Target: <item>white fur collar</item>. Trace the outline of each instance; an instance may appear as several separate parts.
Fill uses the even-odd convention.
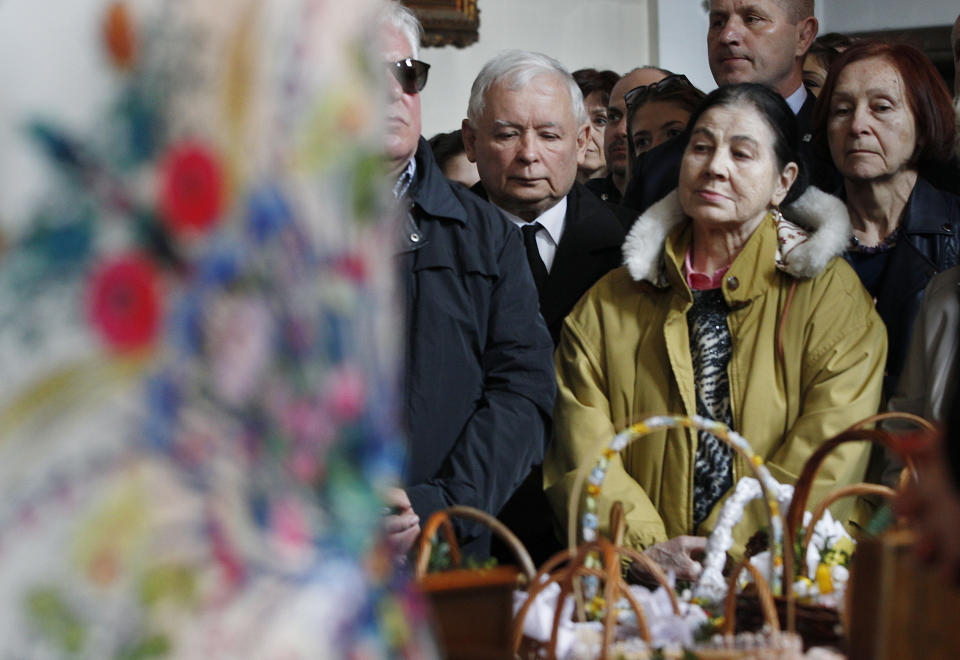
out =
[[[783,208],[783,215],[778,220],[777,227],[779,236],[776,267],[797,278],[810,278],[820,273],[833,258],[843,253],[849,244],[851,233],[850,220],[844,203],[839,199],[810,186],[802,196],[790,205]],[[663,258],[665,240],[671,230],[687,218],[679,204],[678,191],[674,191],[651,207],[635,221],[623,244],[624,263],[635,280],[640,281],[646,280],[658,286],[666,286]]]

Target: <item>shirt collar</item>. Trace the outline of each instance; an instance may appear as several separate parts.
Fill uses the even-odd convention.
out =
[[[802,82],[797,90],[796,90],[789,96],[785,100],[795,115],[798,115],[806,99],[808,93]]]
[[[723,277],[729,269],[729,265],[719,269],[714,273],[712,277],[700,272],[695,271],[692,264],[692,248],[687,250],[684,262],[684,271],[686,280],[688,285],[691,290],[708,290],[720,288],[723,283]]]
[[[416,172],[416,163],[415,158],[411,158],[407,165],[399,176],[393,188],[393,195],[397,200],[406,195],[414,179]]]
[[[541,224],[555,245],[558,245],[564,231],[567,206],[567,198],[565,195],[559,202],[532,221]],[[506,214],[519,228],[529,223],[512,214]]]

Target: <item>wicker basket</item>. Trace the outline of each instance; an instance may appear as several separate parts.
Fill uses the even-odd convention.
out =
[[[428,520],[420,537],[415,574],[417,584],[432,606],[434,622],[445,657],[455,660],[493,660],[514,658],[511,643],[513,594],[516,589],[530,583],[535,573],[533,564],[524,546],[510,530],[489,514],[471,507],[456,506],[434,513]],[[513,566],[500,566],[489,569],[461,569],[461,555],[450,518],[452,516],[466,517],[485,524],[510,547],[516,556],[522,571]],[[449,547],[454,569],[438,573],[426,573],[433,546],[433,539],[438,531],[442,532]]]
[[[631,593],[621,573],[621,563],[623,559],[638,561],[652,574],[657,583],[667,589],[674,613],[679,614],[679,603],[662,570],[650,559],[633,549],[622,546],[623,533],[625,528],[622,506],[618,501],[611,510],[611,526],[613,542],[603,538],[561,551],[543,565],[531,582],[527,599],[515,616],[512,643],[513,652],[519,652],[522,646],[533,655],[542,655],[541,650],[549,658],[555,657],[559,629],[564,602],[570,594],[581,597],[580,582],[585,577],[595,577],[603,586],[603,598],[606,603],[614,603],[626,597],[636,618],[640,638],[649,643],[651,638],[643,609]],[[526,616],[539,594],[551,584],[557,584],[560,588],[549,641],[544,647],[523,637],[523,630]],[[607,606],[603,624],[601,658],[606,658],[614,636],[616,621],[616,609]],[[590,557],[599,557],[599,562],[593,563]],[[580,620],[584,620],[581,612]]]
[[[796,564],[802,562],[816,525],[830,506],[841,498],[852,496],[870,496],[891,497],[896,494],[893,489],[877,484],[859,483],[840,488],[827,495],[817,506],[804,530],[799,558],[794,556],[796,534],[802,523],[817,472],[828,454],[843,443],[869,441],[881,445],[902,456],[907,464],[901,483],[910,475],[915,473],[912,458],[902,453],[897,437],[887,431],[865,428],[877,422],[894,419],[910,422],[930,431],[934,427],[924,419],[905,413],[885,413],[864,419],[837,436],[823,443],[806,462],[795,487],[793,498],[785,516],[784,569],[784,594],[773,598],[780,624],[788,630],[795,631],[802,637],[805,649],[817,646],[844,648],[848,621],[837,609],[817,604],[797,602],[791,592],[796,573]],[[766,618],[757,597],[749,594],[741,594],[737,596],[736,623],[741,630],[759,630]]]
[[[758,575],[756,569],[746,561],[735,571],[748,570],[753,573],[759,592],[753,595],[736,594],[735,588],[729,588],[726,602],[725,633],[732,636],[734,626],[742,631],[786,629],[785,635],[799,634],[805,648],[813,646],[842,646],[845,624],[837,610],[820,605],[797,603],[791,591],[795,572],[794,541],[806,507],[817,471],[827,455],[839,445],[856,441],[872,441],[902,455],[898,439],[886,431],[864,428],[874,423],[894,418],[908,421],[928,430],[933,428],[929,422],[913,415],[898,413],[886,413],[865,419],[819,447],[807,462],[795,487],[794,497],[782,523],[777,513],[778,508],[764,484],[762,461],[753,456],[748,445],[736,434],[729,431],[724,425],[697,417],[654,417],[633,426],[617,436],[607,447],[597,447],[593,462],[622,450],[628,444],[652,431],[675,426],[708,431],[732,447],[754,471],[763,492],[772,531],[782,530],[782,540],[778,544],[775,533],[772,551],[782,547],[784,571],[782,596],[774,596],[780,584],[771,571],[772,584]],[[856,484],[835,490],[818,504],[804,535],[803,558],[814,527],[830,505],[844,497],[866,495],[889,497],[895,493],[892,489],[874,484]],[[584,484],[595,465],[588,460],[578,470],[568,505],[568,549],[560,560],[585,556],[576,545],[577,516]],[[611,557],[633,557],[637,554],[621,548],[623,528],[611,523],[611,533],[614,537],[613,550],[605,550]],[[613,615],[608,611],[601,658],[605,658],[613,635],[612,627]],[[577,598],[578,617],[583,618],[584,602],[576,580],[572,580],[571,590]],[[614,583],[613,568],[607,568],[605,588]],[[910,457],[903,456],[907,464],[904,476],[915,473]],[[597,547],[587,543],[579,548],[606,548],[605,541],[599,538]],[[734,650],[726,649],[720,657],[739,657]],[[523,626],[515,627],[515,643]],[[605,556],[604,567],[611,567]],[[572,571],[565,579],[575,577]],[[787,637],[786,646],[793,643]]]
[[[585,620],[586,607],[581,581],[586,576],[595,576],[603,581],[603,600],[607,603],[615,602],[622,596],[628,599],[637,619],[640,637],[649,643],[650,637],[641,608],[633,599],[621,574],[622,559],[639,562],[670,595],[675,613],[679,613],[679,604],[661,569],[644,555],[621,545],[625,528],[621,507],[617,502],[611,509],[610,532],[613,542],[597,537],[577,546],[577,516],[585,483],[589,482],[593,488],[584,501],[587,514],[596,514],[594,495],[600,494],[596,470],[631,443],[653,432],[671,428],[690,428],[709,432],[728,445],[745,460],[760,484],[774,537],[782,539],[782,523],[779,513],[779,505],[764,484],[772,477],[744,439],[721,423],[699,417],[671,416],[655,416],[633,425],[617,435],[607,446],[598,446],[591,461],[585,461],[578,470],[568,504],[568,549],[558,554],[542,568],[532,584],[537,585],[544,578],[560,583],[563,596],[572,593],[576,599],[578,620]],[[606,660],[615,634],[615,608],[607,607],[604,621],[604,630],[600,658]],[[514,630],[514,648],[518,648],[522,636],[523,620],[535,594],[533,588],[525,606],[518,614]],[[549,657],[553,657],[563,598],[560,598],[554,620],[552,635],[547,650]],[[733,648],[703,650],[712,657],[750,657]],[[775,612],[771,604],[769,620],[772,631],[780,631]],[[600,555],[599,569],[587,566],[587,559],[591,554]],[[766,591],[768,601],[772,601],[767,579],[757,581]],[[756,569],[750,564],[748,569],[756,574]],[[564,568],[557,569],[563,562],[568,562]],[[784,633],[783,640],[789,639],[789,634]],[[773,655],[781,655],[776,648]],[[599,483],[605,474],[602,470]]]

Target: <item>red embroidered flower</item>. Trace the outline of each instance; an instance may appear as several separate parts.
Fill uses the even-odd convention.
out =
[[[186,142],[175,146],[167,153],[160,167],[159,205],[162,215],[173,231],[180,233],[199,233],[208,230],[218,221],[221,211],[223,191],[223,178],[220,166],[214,155],[202,145],[192,142]]]
[[[107,345],[118,351],[129,351],[146,347],[154,341],[160,325],[161,309],[161,299],[156,273],[152,264],[141,255],[126,255],[101,265],[93,274],[89,287],[89,310],[92,323]]]
[[[345,254],[338,258],[336,262],[336,268],[339,273],[352,280],[358,283],[364,283],[367,279],[367,264],[362,256],[355,254]]]

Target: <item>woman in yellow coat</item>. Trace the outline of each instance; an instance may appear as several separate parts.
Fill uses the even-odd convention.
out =
[[[803,193],[805,179],[796,156],[797,130],[793,114],[780,96],[760,86],[747,84],[721,88],[710,94],[692,118],[678,189],[638,219],[624,245],[625,267],[612,271],[590,290],[567,317],[555,358],[559,390],[554,419],[554,438],[544,464],[545,489],[561,527],[577,468],[624,426],[655,413],[701,414],[727,423],[747,439],[781,483],[794,483],[804,462],[820,443],[878,409],[886,350],[885,329],[854,271],[839,257],[849,242],[850,224],[842,202],[813,188]],[[683,575],[697,572],[688,554],[703,545],[690,536],[709,534],[726,494],[750,469],[714,438],[688,430],[672,430],[638,439],[611,463],[598,503],[601,522],[616,499],[625,503],[627,527],[626,542]],[[834,487],[863,479],[869,447],[847,444],[824,462],[811,502]],[[733,535],[740,545],[764,523],[762,504],[753,503]]]

